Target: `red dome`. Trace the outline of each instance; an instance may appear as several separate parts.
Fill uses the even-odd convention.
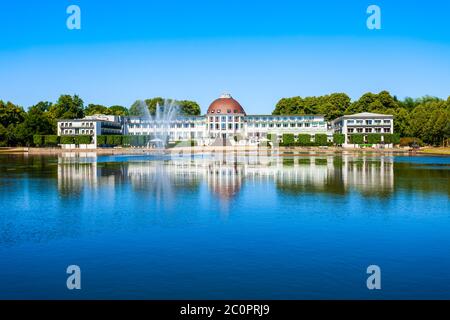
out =
[[[244,114],[245,116],[245,112],[241,105],[236,100],[231,97],[231,95],[226,94],[224,95],[212,102],[208,109],[207,113],[210,114]]]

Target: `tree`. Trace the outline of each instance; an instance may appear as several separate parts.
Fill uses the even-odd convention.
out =
[[[409,113],[407,109],[400,107],[395,110],[393,114],[394,116],[394,131],[398,133],[403,137],[406,137],[411,135],[411,131],[410,124],[411,118]]]
[[[155,97],[157,98],[147,99],[144,101],[149,111],[150,115],[155,115],[156,113],[157,107],[164,108],[170,105],[178,106],[178,113],[181,115],[200,115],[201,111],[200,107],[197,102],[186,100],[181,101],[170,99],[166,99],[159,97]],[[143,116],[142,101],[137,101],[129,108],[129,115],[134,116]]]
[[[59,119],[78,119],[84,117],[84,104],[82,99],[77,95],[72,96],[68,95],[61,95],[58,100],[57,103],[51,106],[49,112],[52,118],[55,122]]]
[[[5,128],[12,124],[13,125],[20,124],[18,123],[24,122],[23,121],[25,117],[25,112],[22,107],[17,106],[10,102],[8,102],[4,103],[1,99],[0,102],[0,124],[2,124]]]
[[[180,106],[180,112],[182,115],[186,115],[199,116],[201,113],[201,109],[197,102],[187,100],[183,100],[179,102]]]
[[[97,114],[104,115],[108,115],[110,114],[110,110],[106,107],[102,105],[93,104],[89,104],[87,108],[84,110],[84,114],[87,116],[95,115]]]
[[[128,116],[129,114],[129,110],[126,108],[122,106],[116,105],[109,107],[109,114],[119,116]]]

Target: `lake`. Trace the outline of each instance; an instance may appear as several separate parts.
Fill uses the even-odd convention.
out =
[[[48,156],[0,155],[0,298],[81,299],[342,299],[354,298],[375,299],[431,298],[450,299],[450,157],[371,155],[338,155],[324,154],[276,157],[252,155],[221,154],[171,157],[150,155],[97,156],[87,153]],[[70,291],[66,286],[68,265],[78,265],[81,269],[82,289]],[[381,267],[382,290],[367,290],[367,270],[371,264]]]

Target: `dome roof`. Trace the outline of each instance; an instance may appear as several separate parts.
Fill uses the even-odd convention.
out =
[[[224,94],[218,99],[212,102],[208,109],[207,114],[245,114],[245,112],[241,105],[240,106],[239,102],[234,99],[228,94]]]

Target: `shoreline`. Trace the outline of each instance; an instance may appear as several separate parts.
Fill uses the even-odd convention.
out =
[[[316,147],[280,147],[275,149],[252,146],[214,147],[205,147],[193,147],[165,149],[162,152],[166,154],[172,154],[176,155],[191,154],[230,153],[246,153],[269,154],[272,156],[310,156],[328,154],[369,154],[367,153],[378,154],[413,155],[450,156],[450,148],[425,148],[417,151],[405,148],[381,149],[371,149],[349,148],[330,147],[326,148]],[[86,149],[72,149],[50,148],[29,148],[25,147],[21,148],[17,147],[15,148],[0,148],[0,154],[18,154],[41,155],[55,155],[67,153],[74,153],[78,154],[87,153],[95,153],[98,155],[126,155],[147,154],[151,153],[160,154],[159,150],[143,148],[108,148]]]

